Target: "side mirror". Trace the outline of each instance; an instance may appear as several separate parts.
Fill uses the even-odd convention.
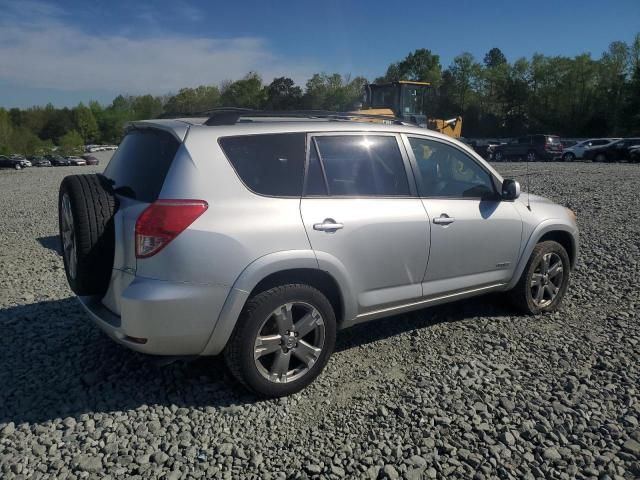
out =
[[[505,179],[503,182],[501,195],[503,200],[513,200],[517,199],[520,195],[521,191],[519,182],[512,179]]]

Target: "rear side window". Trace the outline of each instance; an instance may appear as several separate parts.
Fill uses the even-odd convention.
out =
[[[221,147],[244,184],[253,192],[264,195],[289,197],[294,196],[301,196],[304,172],[305,154],[305,133],[296,133],[294,134],[272,134],[226,137],[220,138],[219,143]]]
[[[114,188],[118,188],[118,193],[141,201],[151,203],[158,198],[168,171],[180,144],[176,138],[168,132],[152,129],[140,129],[129,132],[125,137],[104,171],[105,176],[114,181]]]
[[[319,136],[315,138],[326,177],[330,196],[409,196],[409,187],[403,160],[395,137],[370,135],[362,136]]]
[[[560,144],[561,142],[559,137],[555,136],[547,136],[546,139],[546,143],[549,144]]]

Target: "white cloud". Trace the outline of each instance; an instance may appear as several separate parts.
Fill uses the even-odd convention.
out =
[[[23,86],[71,91],[85,90],[130,93],[167,93],[184,87],[219,83],[224,80],[241,78],[250,71],[258,72],[266,83],[276,76],[289,76],[301,85],[318,68],[281,57],[275,54],[264,39],[247,37],[230,39],[194,38],[171,34],[156,34],[152,37],[142,38],[123,35],[96,35],[85,32],[67,22],[63,11],[48,9],[45,3],[28,2],[31,14],[28,21],[21,21],[16,10],[9,9],[8,14],[0,23],[0,79]]]

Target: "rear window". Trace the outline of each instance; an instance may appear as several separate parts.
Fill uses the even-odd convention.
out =
[[[152,129],[140,129],[129,132],[125,137],[104,171],[104,175],[114,181],[114,188],[118,189],[118,193],[141,201],[150,203],[156,200],[159,195],[169,168],[180,144],[176,138],[168,132]]]
[[[546,138],[546,142],[549,144],[560,144],[561,142],[559,137],[555,136],[547,136]]]
[[[244,184],[253,192],[264,195],[290,197],[301,196],[303,182],[305,158],[305,145],[306,135],[302,133],[291,134],[269,134],[231,137],[223,137],[218,142]]]

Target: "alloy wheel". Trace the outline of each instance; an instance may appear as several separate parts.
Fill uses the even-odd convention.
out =
[[[275,309],[265,320],[260,328],[254,344],[254,360],[256,368],[263,378],[275,383],[285,383],[294,381],[304,376],[314,365],[322,353],[325,341],[325,322],[322,316],[316,308],[306,302],[289,302]]]
[[[532,299],[535,305],[540,308],[546,307],[554,301],[561,288],[564,277],[564,271],[562,259],[557,253],[546,253],[541,258],[534,270],[530,284],[530,291]]]

